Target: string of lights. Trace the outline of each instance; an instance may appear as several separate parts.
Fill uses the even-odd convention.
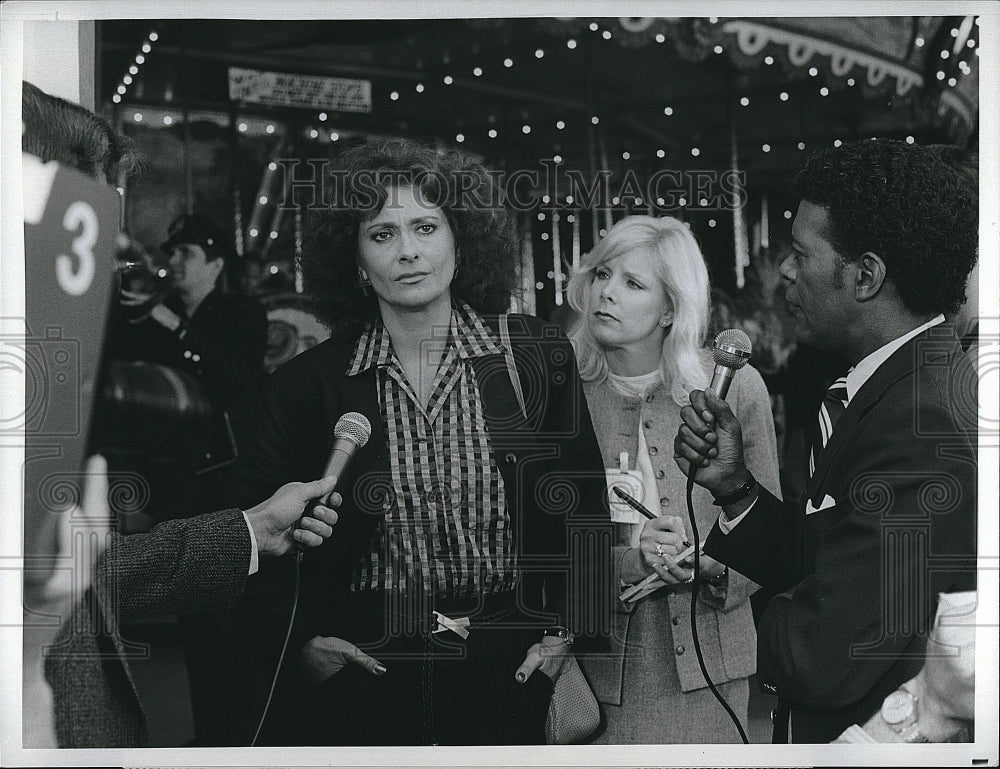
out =
[[[427,115],[429,105],[461,103],[467,95],[495,93],[507,106],[503,112],[487,102],[479,115],[476,107],[458,112],[450,133],[435,126],[440,139],[466,145],[492,160],[539,152],[539,163],[571,169],[607,170],[618,178],[633,173],[645,179],[657,168],[727,168],[729,159],[721,157],[717,136],[689,130],[704,108],[688,89],[651,90],[655,112],[645,105],[635,118],[599,100],[573,102],[554,96],[537,109],[531,93],[515,111],[520,83],[543,79],[550,68],[585,69],[585,61],[599,60],[611,44],[632,47],[684,43],[664,19],[583,20],[567,39],[540,44],[538,39],[495,47],[472,58],[457,57],[453,66],[450,51],[437,52],[435,62],[421,56],[408,74],[372,73],[373,103],[392,107],[376,132],[392,133],[391,120],[406,134],[409,121],[399,115]],[[975,72],[972,56],[978,56],[975,16],[956,19],[953,27],[927,26],[911,41],[910,67],[880,70],[876,57],[785,30],[761,32],[752,20],[710,18],[702,21],[702,59],[717,69],[731,56],[739,74],[755,68],[802,72],[802,78],[736,76],[729,109],[740,130],[739,160],[749,166],[786,161],[789,150],[805,151],[858,138],[858,132],[841,121],[797,137],[789,126],[802,126],[800,115],[825,101],[835,110],[843,99],[884,96],[886,106],[904,105],[923,89],[947,91]],[[564,268],[578,263],[582,249],[580,229],[601,238],[619,216],[641,212],[654,215],[668,211],[682,219],[700,213],[695,225],[717,231],[725,220],[715,202],[693,189],[671,191],[669,195],[618,186],[597,207],[570,194],[551,196],[538,186],[527,193],[547,209],[527,218],[528,232],[552,254],[551,267],[545,274],[557,305],[562,303]],[[238,134],[280,138],[297,147],[296,135],[321,145],[372,131],[340,112],[315,111],[306,121],[269,111],[241,115],[236,126]],[[247,249],[266,253],[279,236],[278,191],[265,188],[263,179],[245,230]],[[134,83],[158,36],[155,30],[147,37],[112,101],[135,100]],[[133,121],[169,125],[181,118],[145,106],[130,113]],[[759,234],[766,239],[767,226],[734,217],[733,229],[755,228],[754,254]],[[295,252],[300,254],[301,212],[295,212]],[[771,213],[789,221],[794,212],[777,202]],[[581,137],[590,135],[590,158],[581,146]],[[263,176],[274,176],[279,169],[272,160]],[[759,195],[743,181],[739,184],[747,194]],[[916,131],[901,138],[914,144]]]

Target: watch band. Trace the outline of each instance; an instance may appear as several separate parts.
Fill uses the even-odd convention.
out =
[[[561,639],[567,643],[572,644],[574,640],[573,634],[565,626],[554,626],[543,629],[543,637],[555,637]]]
[[[756,485],[756,479],[751,475],[739,486],[730,492],[715,498],[713,504],[722,507],[736,503],[748,496],[754,489]]]
[[[898,689],[887,696],[883,702],[880,712],[883,721],[900,737],[903,742],[912,743],[925,743],[930,741],[919,728],[917,708],[919,697],[904,683]]]

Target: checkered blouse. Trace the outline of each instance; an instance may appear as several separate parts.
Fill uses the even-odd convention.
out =
[[[377,366],[380,410],[385,427],[393,493],[387,496],[385,517],[353,575],[352,591],[386,590],[409,596],[429,595],[438,598],[464,598],[512,590],[517,584],[516,562],[504,485],[493,454],[472,358],[504,352],[473,308],[456,300],[451,317],[446,348],[435,377],[426,411],[418,400],[392,348],[392,342],[380,319],[369,325],[357,342],[348,377]]]

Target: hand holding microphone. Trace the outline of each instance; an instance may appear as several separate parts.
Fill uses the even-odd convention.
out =
[[[337,512],[331,508],[340,504],[339,494],[332,493],[337,481],[331,477],[325,478],[307,483],[294,482],[283,485],[267,500],[246,511],[246,515],[250,521],[261,557],[275,557],[290,552],[294,546],[316,547],[331,535],[338,518]],[[303,515],[303,511],[312,501],[322,497],[329,498],[328,506],[321,503],[311,507],[307,515]]]
[[[696,482],[718,497],[723,496],[739,486],[750,477],[744,462],[742,433],[740,423],[724,399],[736,370],[745,365],[750,355],[750,340],[742,331],[731,329],[719,334],[712,352],[717,366],[708,390],[695,390],[690,393],[690,405],[683,407],[681,413],[682,422],[674,442],[674,457],[680,469],[687,475],[692,465],[698,468]]]
[[[332,534],[332,528],[338,520],[336,509],[342,502],[341,495],[334,491],[342,474],[357,450],[367,444],[371,431],[370,423],[364,415],[350,411],[339,419],[334,430],[335,442],[321,480],[305,483],[289,483],[278,489],[268,500],[246,511],[253,527],[261,556],[277,556],[289,552],[292,548],[317,547]]]

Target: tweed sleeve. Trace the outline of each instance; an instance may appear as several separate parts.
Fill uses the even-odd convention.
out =
[[[235,509],[164,522],[146,533],[126,536],[115,535],[95,567],[94,586],[106,616],[125,621],[166,614],[210,611],[234,605],[245,588],[250,560],[250,535],[241,511]]]

